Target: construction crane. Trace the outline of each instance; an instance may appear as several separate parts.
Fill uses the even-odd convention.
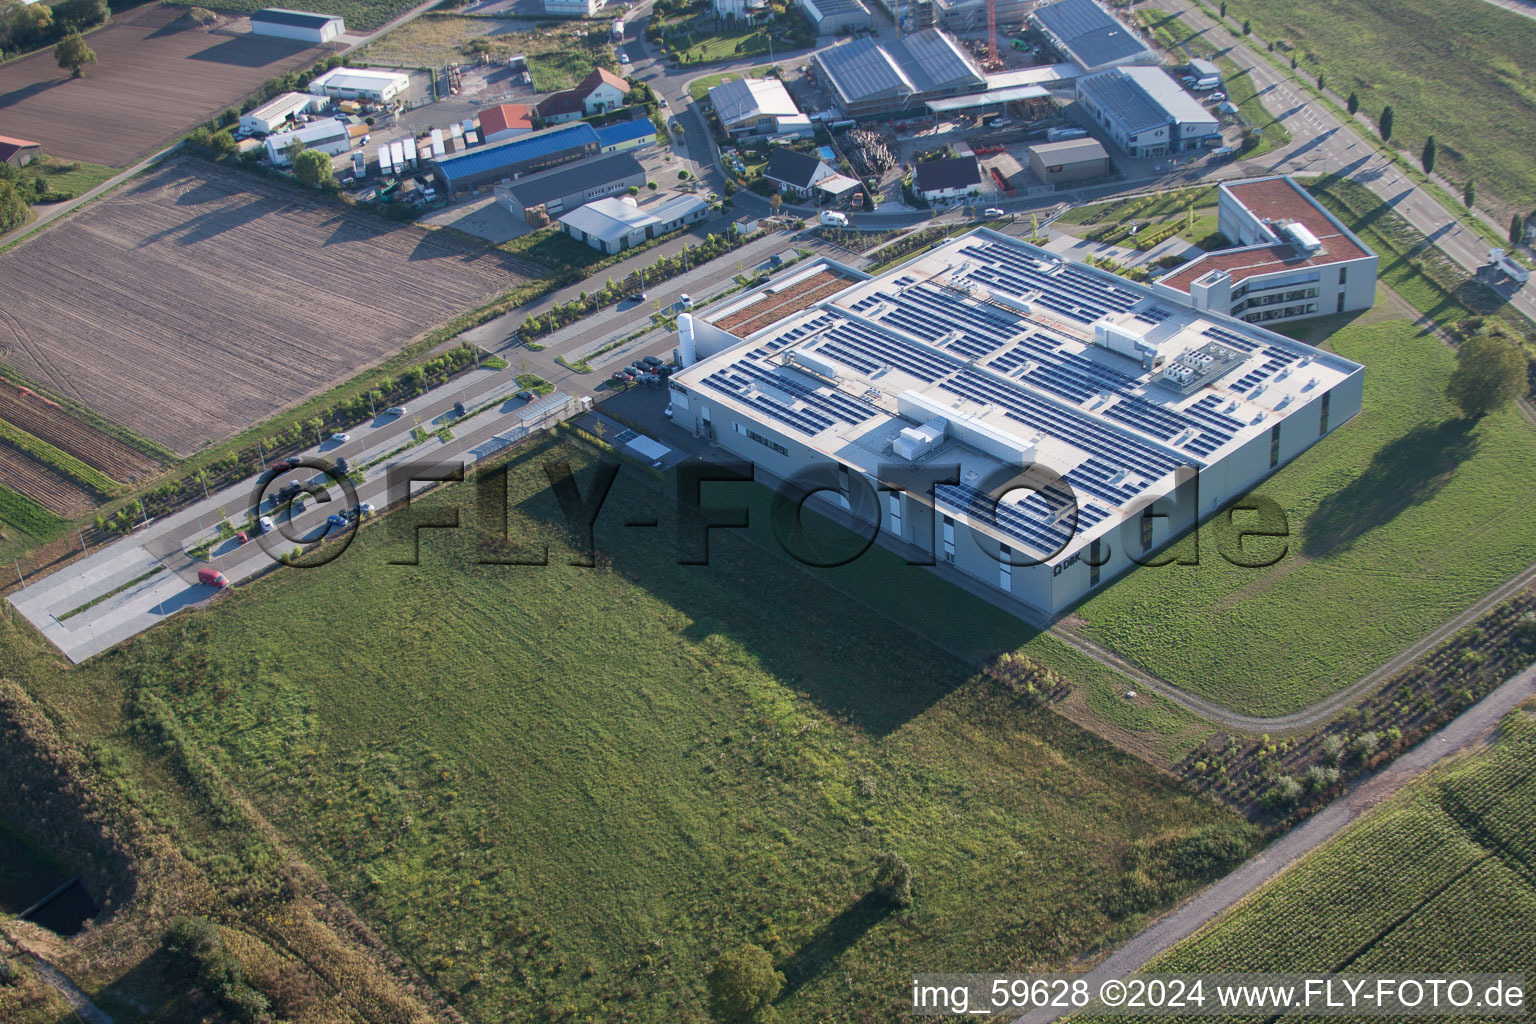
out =
[[[987,0],[986,4],[987,22],[987,41],[989,59],[994,70],[1000,66],[997,39],[996,10],[996,0]]]

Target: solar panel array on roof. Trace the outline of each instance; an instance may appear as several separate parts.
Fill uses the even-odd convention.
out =
[[[817,56],[847,100],[853,102],[912,94],[917,89],[876,40],[866,37],[820,51]]]
[[[1078,79],[1077,91],[1090,95],[1129,134],[1133,135],[1171,123],[1217,125],[1217,117],[1187,93],[1161,68],[1134,67],[1113,69]]]
[[[1151,54],[1145,44],[1121,22],[1092,0],[1060,0],[1060,2],[1038,8],[1031,17],[1058,39],[1076,61],[1088,71]]]
[[[986,85],[985,77],[976,66],[952,40],[938,29],[929,28],[888,43],[891,56],[902,69],[919,93],[968,86],[979,89]]]

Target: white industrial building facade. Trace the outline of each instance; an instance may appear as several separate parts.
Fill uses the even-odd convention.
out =
[[[1249,489],[1360,411],[1364,370],[1358,364],[1222,315],[1193,309],[1140,286],[987,229],[979,229],[873,278],[839,267],[854,284],[741,339],[717,326],[826,269],[815,264],[700,317],[680,316],[679,345],[685,368],[670,379],[672,420],[758,467],[765,482],[794,481],[851,516],[855,530],[996,590],[1027,606],[1020,613],[1056,615],[1124,571],[1153,560],[1159,549]]]
[[[283,93],[240,117],[239,128],[248,133],[269,134],[281,128],[296,115],[307,112],[325,100],[306,93],[288,92]]]
[[[267,8],[249,15],[253,34],[300,40],[316,44],[328,42],[342,35],[346,29],[342,17],[287,9]]]
[[[1365,310],[1374,304],[1378,259],[1373,252],[1289,176],[1273,176],[1221,184],[1219,189],[1218,224],[1220,234],[1234,243],[1234,247],[1207,253],[1159,279],[1153,289],[1204,310],[1215,310],[1252,323],[1266,323]]]
[[[1114,142],[1132,158],[1147,158],[1179,153],[1200,148],[1213,136],[1219,137],[1219,122],[1217,116],[1192,97],[1163,68],[1132,66],[1116,68],[1079,78],[1076,84],[1076,97],[1079,106],[1106,131]]]
[[[328,71],[313,80],[308,91],[313,94],[344,100],[361,100],[380,103],[389,102],[409,88],[409,77],[406,73],[341,67]]]

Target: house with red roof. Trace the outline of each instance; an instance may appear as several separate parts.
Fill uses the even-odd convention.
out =
[[[499,104],[480,111],[479,120],[482,141],[487,144],[516,137],[534,131],[533,112],[529,107],[519,104]]]
[[[36,142],[0,135],[0,162],[6,163],[16,167],[22,167],[38,159],[41,155],[41,144]]]
[[[535,110],[547,126],[613,110],[623,106],[631,86],[623,78],[606,69],[598,68],[593,71],[574,88],[553,94],[538,104]]]

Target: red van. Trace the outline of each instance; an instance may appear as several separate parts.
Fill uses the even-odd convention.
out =
[[[220,572],[210,568],[201,568],[198,573],[199,582],[222,589],[229,587],[229,580]]]

